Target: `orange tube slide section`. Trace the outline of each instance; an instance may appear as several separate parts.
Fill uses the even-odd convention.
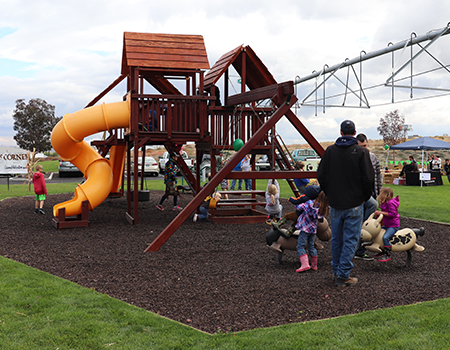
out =
[[[130,119],[130,106],[129,99],[126,101],[99,105],[87,108],[71,114],[66,114],[60,122],[54,127],[51,137],[51,142],[54,149],[63,159],[72,162],[84,175],[86,181],[75,189],[74,199],[53,206],[53,215],[58,216],[59,208],[65,208],[65,216],[72,216],[80,214],[82,209],[82,202],[88,200],[91,211],[105,200],[113,189],[113,184],[116,188],[120,182],[116,177],[121,177],[117,164],[124,164],[124,153],[122,149],[116,149],[111,156],[114,168],[114,173],[109,161],[97,152],[83,139],[87,136],[107,130],[129,127]],[[120,153],[123,159],[118,162]]]
[[[111,190],[111,193],[117,193],[122,185],[123,173],[124,166],[125,164],[126,146],[112,146],[110,150],[110,162],[113,174],[113,182]]]

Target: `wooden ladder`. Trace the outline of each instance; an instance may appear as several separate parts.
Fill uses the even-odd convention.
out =
[[[268,214],[264,211],[257,210],[257,207],[265,207],[266,203],[265,201],[258,201],[257,196],[265,196],[265,191],[257,190],[235,190],[231,191],[218,191],[223,197],[226,193],[230,199],[221,199],[217,204],[216,208],[210,210],[211,216],[211,221],[215,223],[232,224],[258,223],[266,221]]]

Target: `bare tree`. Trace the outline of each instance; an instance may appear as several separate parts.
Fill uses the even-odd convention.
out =
[[[38,152],[42,152],[50,150],[52,146],[50,141],[51,133],[53,128],[61,118],[55,117],[55,107],[49,104],[44,100],[38,98],[34,99],[31,99],[28,104],[22,99],[16,100],[16,108],[13,113],[14,124],[13,128],[17,132],[14,138],[19,147],[30,151],[34,149]]]
[[[401,143],[405,141],[407,136],[407,129],[404,128],[405,122],[405,117],[399,114],[399,110],[394,110],[394,111],[387,113],[384,118],[380,118],[380,126],[376,129],[382,137],[384,143],[390,146],[395,145]]]

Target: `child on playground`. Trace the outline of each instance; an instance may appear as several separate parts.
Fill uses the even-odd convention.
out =
[[[265,208],[269,215],[266,221],[267,224],[271,225],[272,221],[277,221],[281,218],[282,214],[282,206],[279,201],[280,195],[280,188],[277,179],[269,179],[265,195],[266,199],[266,204]]]
[[[316,185],[310,185],[306,187],[306,188],[303,194],[296,198],[292,197],[289,198],[289,202],[293,204],[297,208],[299,204],[305,203],[310,200],[315,200],[321,191],[320,186]],[[285,236],[289,237],[293,234],[295,230],[295,226],[298,220],[298,218],[301,213],[302,212],[296,209],[295,211],[286,214],[277,222],[272,222],[272,226],[278,229],[285,223],[288,221],[292,221],[291,225],[284,234]]]
[[[221,182],[221,190],[224,191],[228,191],[230,186],[229,184],[229,180],[227,179],[223,179]],[[224,197],[226,199],[228,199],[228,196],[225,192]]]
[[[212,196],[208,196],[199,208],[200,212],[200,214],[195,213],[193,219],[194,223],[200,220],[204,220],[208,218],[209,213],[208,209],[211,209],[216,208],[217,202],[221,200],[221,195],[219,192],[215,192]]]
[[[183,209],[177,205],[178,197],[177,174],[179,170],[176,164],[179,154],[174,152],[170,156],[170,157],[165,166],[165,171],[164,182],[166,186],[165,193],[160,200],[159,204],[156,205],[157,208],[162,211],[165,209],[162,205],[165,200],[171,195],[173,196],[173,206],[174,204],[173,211],[180,211]]]
[[[297,206],[297,210],[302,210],[297,222],[296,227],[300,231],[297,244],[297,250],[301,264],[301,267],[295,271],[298,272],[302,272],[310,269],[314,270],[318,270],[317,263],[318,258],[317,255],[317,251],[314,245],[315,235],[316,237],[317,225],[319,220],[323,221],[323,217],[328,214],[328,202],[325,194],[322,190],[315,200],[310,200]],[[311,266],[309,265],[308,256],[306,253],[305,246],[306,242],[309,254],[311,257]]]
[[[43,169],[42,165],[38,164],[35,166],[36,171],[33,175],[32,180],[34,186],[34,190],[36,199],[35,206],[35,213],[45,214],[45,211],[43,210],[44,202],[46,198],[47,192],[45,180],[43,172]]]
[[[398,196],[394,198],[394,194],[392,188],[388,187],[383,187],[380,192],[378,197],[378,201],[380,205],[380,210],[375,211],[375,216],[383,215],[383,224],[382,228],[386,230],[383,239],[384,246],[383,251],[375,256],[380,262],[386,262],[391,260],[391,254],[392,246],[390,240],[395,234],[399,230],[400,222],[398,210],[399,204],[399,198]]]
[[[297,178],[293,180],[300,194],[303,194],[305,191],[306,185],[307,187],[309,183],[309,179],[305,178]],[[301,161],[300,160],[296,162],[296,166],[299,171],[304,171],[305,164]]]

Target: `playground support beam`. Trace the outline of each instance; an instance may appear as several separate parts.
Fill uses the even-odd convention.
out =
[[[275,96],[284,96],[295,93],[294,92],[292,81],[288,81],[283,83],[271,85],[231,96],[228,99],[228,103],[231,105],[239,105],[249,103],[256,101],[261,100],[272,98]]]
[[[322,157],[325,151],[323,147],[321,145],[309,131],[294,113],[291,109],[286,113],[286,117],[297,130],[314,150],[317,152],[320,157]]]
[[[97,102],[114,88],[128,76],[126,74],[122,74],[112,83],[103,91],[90,102],[87,104],[85,108],[87,108],[95,105]]]
[[[246,154],[250,153],[253,148],[269,131],[290,109],[291,105],[296,103],[298,99],[295,95],[285,96],[285,100],[272,116],[269,118],[242,147],[227,163],[203,188],[193,199],[160,234],[147,248],[145,252],[153,251],[158,251],[159,249],[181,225],[200,205],[209,194],[213,193],[215,189],[220,183],[232,170]]]
[[[271,170],[269,171],[233,171],[229,173],[226,177],[228,179],[282,179],[305,178],[317,178],[317,171],[309,171],[287,170],[279,170],[275,171]]]

